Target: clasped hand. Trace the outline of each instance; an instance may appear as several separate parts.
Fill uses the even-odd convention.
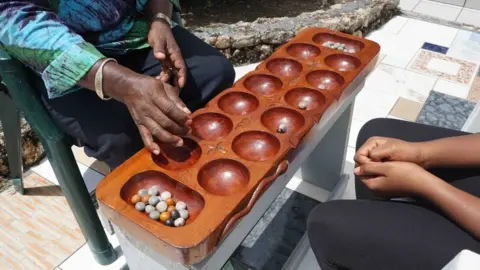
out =
[[[425,170],[425,159],[422,152],[422,143],[413,143],[391,138],[379,137],[372,137],[356,152],[355,159],[356,167],[354,171],[355,175],[359,176],[362,182],[370,189],[380,196],[389,197],[403,197],[420,195],[427,187],[429,180],[432,176],[429,172]]]

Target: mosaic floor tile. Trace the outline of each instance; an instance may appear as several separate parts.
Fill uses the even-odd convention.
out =
[[[416,122],[424,124],[452,129],[461,130],[466,121],[473,110],[475,106],[475,103],[469,101],[434,91],[432,91],[427,99],[424,106],[421,111]]]
[[[426,50],[420,50],[410,65],[409,70],[420,72],[436,76],[443,79],[459,83],[468,84],[470,83],[476,71],[477,64],[465,61],[438,53]]]
[[[405,120],[415,122],[422,108],[423,104],[418,102],[407,99],[400,97],[392,109],[389,115],[393,116],[397,118]]]
[[[446,54],[448,51],[448,49],[449,48],[438,45],[426,42],[425,42],[422,47],[423,49],[428,50],[439,53],[444,54]]]
[[[476,76],[478,77],[475,77],[469,92],[468,96],[468,100],[475,103],[480,102],[480,77]]]

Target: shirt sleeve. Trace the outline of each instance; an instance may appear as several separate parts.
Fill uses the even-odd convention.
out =
[[[80,36],[61,23],[56,14],[44,4],[49,1],[40,0],[0,2],[0,47],[10,55],[28,66],[41,75],[50,98],[59,97],[73,90],[78,81],[89,71],[96,62],[104,57],[93,45],[87,42]]]
[[[138,12],[143,13],[144,13],[145,7],[147,3],[150,0],[137,0],[136,3],[136,7]],[[179,0],[169,0],[173,5],[173,11],[180,11],[180,5]],[[152,0],[150,1],[154,1],[156,0]]]

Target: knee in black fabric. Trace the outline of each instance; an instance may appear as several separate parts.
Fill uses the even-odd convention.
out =
[[[330,201],[319,205],[310,213],[307,224],[307,231],[310,244],[320,266],[322,270],[345,269],[336,259],[342,257],[345,251],[341,245],[339,245],[340,239],[348,236],[343,233],[352,226],[341,216],[343,201]]]
[[[235,71],[232,65],[229,60],[222,56],[220,57],[214,57],[213,62],[206,63],[206,67],[210,70],[209,76],[211,80],[216,82],[216,86],[218,93],[226,88],[231,87],[235,79]]]
[[[135,135],[121,134],[106,134],[102,135],[98,138],[98,142],[100,146],[98,149],[94,149],[87,147],[85,149],[86,154],[97,159],[106,163],[112,169],[116,168],[137,152],[144,146],[141,139]]]

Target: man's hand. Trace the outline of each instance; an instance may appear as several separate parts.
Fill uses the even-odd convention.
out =
[[[162,74],[156,78],[162,81],[163,83],[164,88],[167,95],[177,106],[179,108],[189,115],[192,113],[180,98],[179,96],[180,92],[180,88],[177,86],[172,85],[171,86],[169,76],[162,72]]]
[[[366,141],[366,142],[357,152],[354,158],[357,165],[362,165],[367,163],[385,161],[401,161],[414,163],[423,167],[425,164],[425,158],[421,148],[422,143],[412,143],[397,139],[381,137],[372,137]]]
[[[162,64],[162,76],[172,76],[174,85],[181,89],[185,86],[186,78],[186,66],[180,50],[171,30],[170,25],[165,21],[159,20],[152,22],[148,36],[148,42],[153,49],[154,55]]]
[[[160,149],[154,138],[163,143],[173,144],[179,146],[183,145],[183,141],[181,137],[187,133],[192,120],[189,115],[178,107],[164,88],[164,83],[158,79],[142,75],[142,79],[135,81],[133,86],[129,87],[127,91],[118,91],[119,93],[114,92],[112,96],[125,103],[131,114],[133,119],[138,127],[140,134],[145,145],[152,153],[159,155]]]
[[[380,196],[389,197],[405,197],[415,195],[423,195],[435,182],[436,177],[421,167],[416,164],[405,162],[370,162],[355,168],[354,173],[361,178],[362,182],[370,189]]]

